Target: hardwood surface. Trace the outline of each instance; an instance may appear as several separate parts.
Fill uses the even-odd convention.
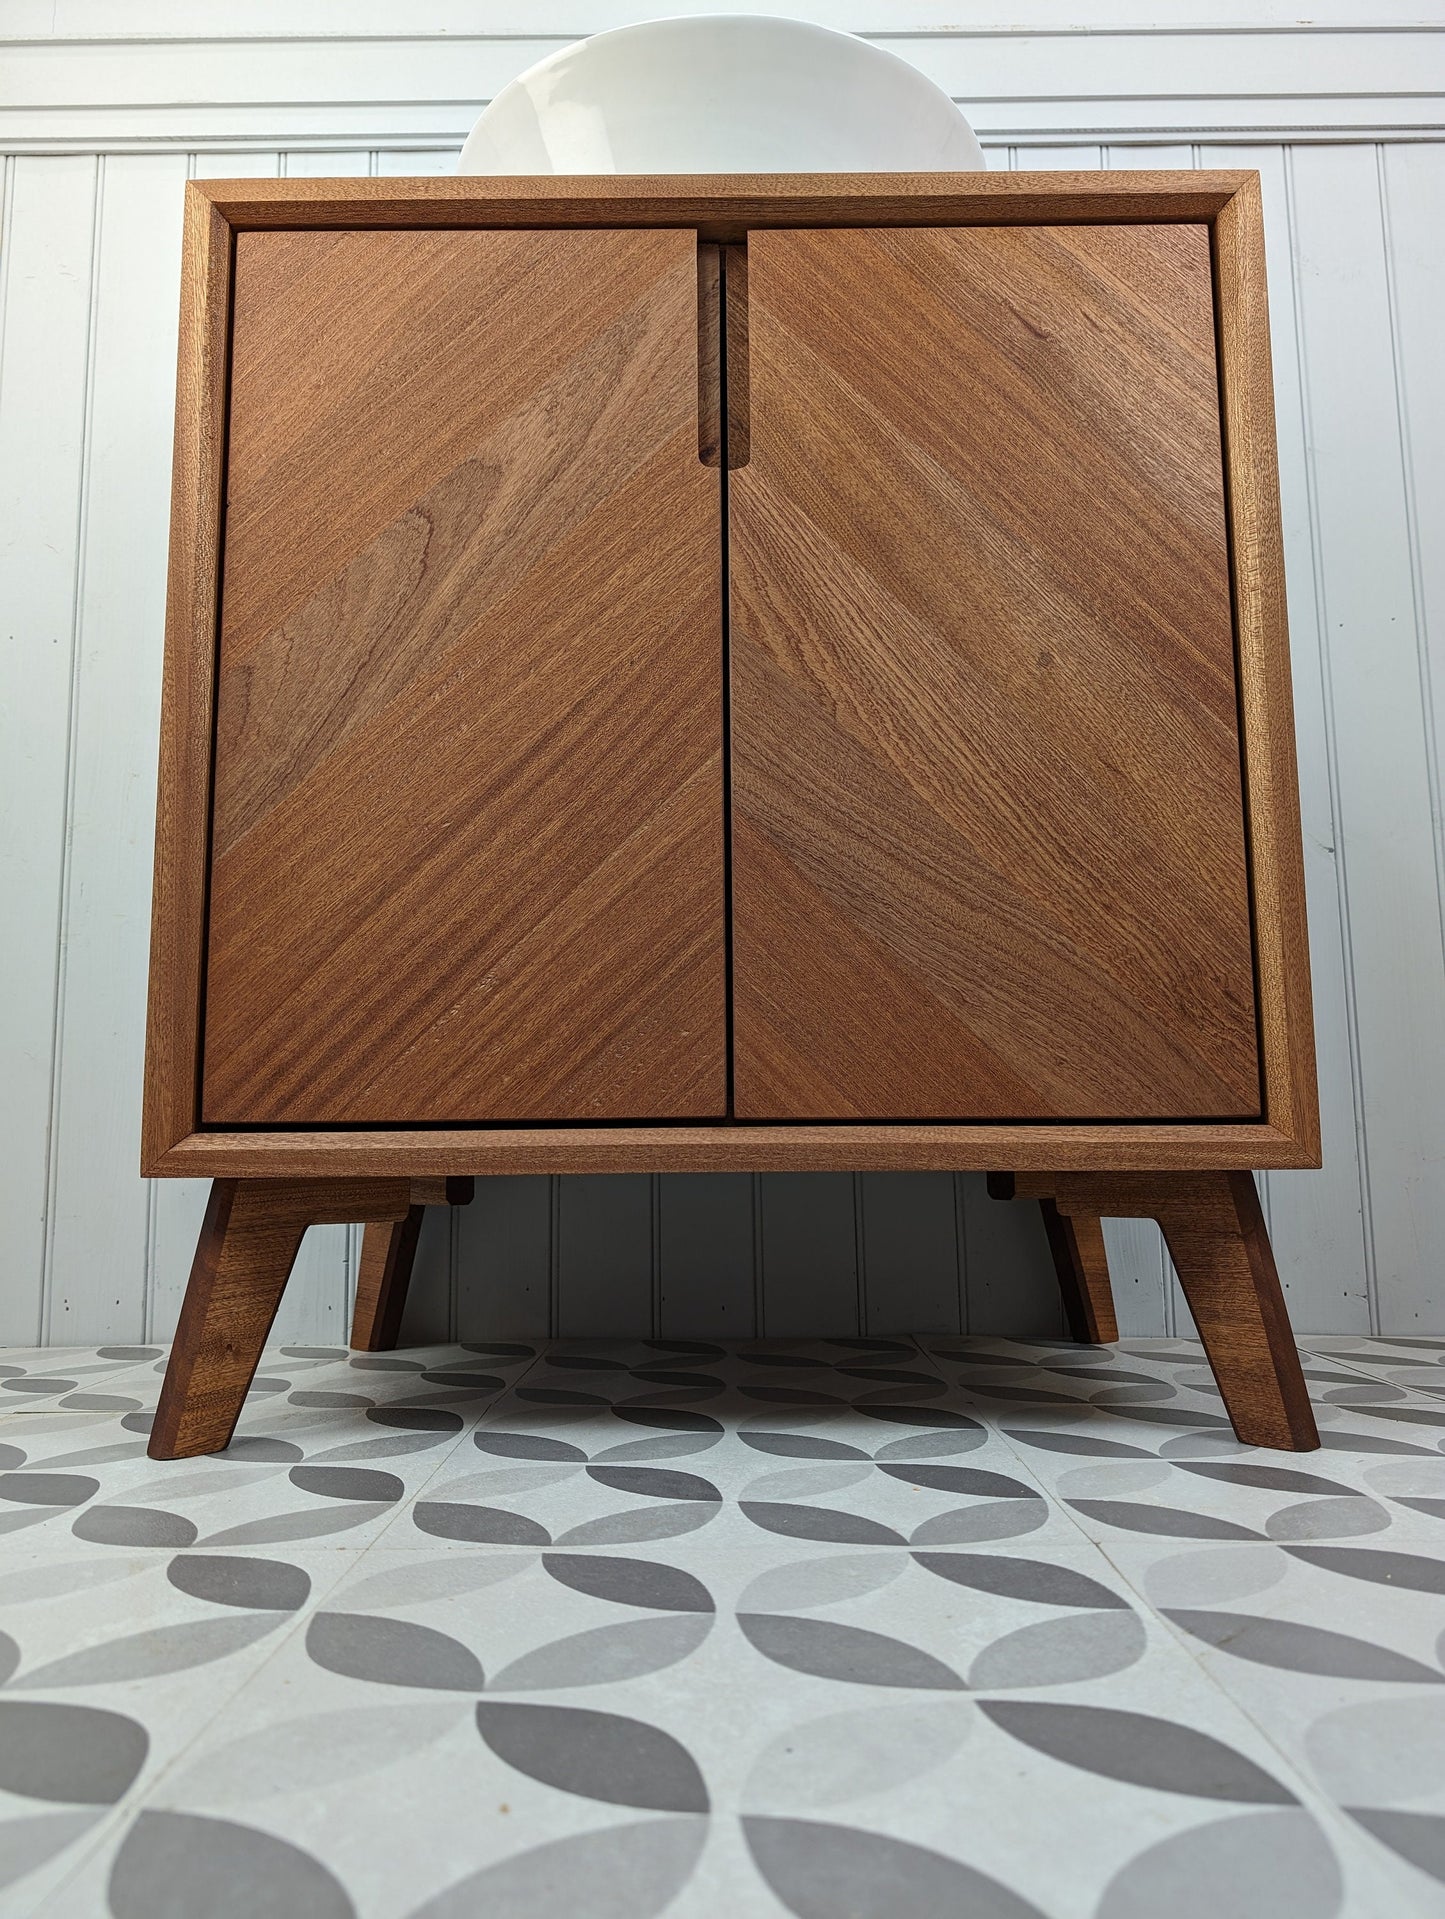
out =
[[[696,229],[708,240],[735,241],[759,227],[1012,224],[1109,221],[1211,220],[1250,176],[1238,170],[1114,172],[649,176],[535,176],[309,179],[217,179],[191,183],[237,229],[357,227],[588,227],[673,226]]]
[[[730,469],[746,464],[748,443],[747,246],[700,241],[698,249],[698,301],[699,453],[705,465],[716,466],[724,462],[723,440],[726,432],[726,464]],[[724,378],[724,338],[726,342],[726,370]]]
[[[205,928],[209,811],[225,430],[227,343],[229,331],[231,231],[208,198],[188,189],[185,197],[179,338],[157,803],[143,1122],[143,1158],[184,1135],[196,1124]]]
[[[700,242],[697,249],[698,283],[697,328],[698,332],[698,449],[703,464],[717,468],[722,462],[722,302],[723,298],[722,249],[717,243]]]
[[[1244,1443],[1302,1450],[1318,1449],[1320,1442],[1254,1180],[1248,1171],[1173,1181],[1155,1213],[1235,1433]]]
[[[228,1446],[306,1228],[311,1224],[404,1219],[410,1205],[410,1188],[405,1180],[222,1180],[213,1185],[148,1445],[151,1458],[169,1459],[219,1451]]]
[[[1246,803],[1251,851],[1257,979],[1266,1111],[1273,1122],[1297,1134],[1306,1147],[1318,1152],[1320,1134],[1298,775],[1295,746],[1262,214],[1258,175],[1250,175],[1213,223],[1223,432],[1226,455]]]
[[[1014,1196],[1052,1202],[1065,1217],[1150,1217],[1159,1223],[1235,1434],[1245,1444],[1289,1450],[1314,1450],[1320,1442],[1254,1180],[1248,1172],[1020,1175],[1011,1182]]]
[[[729,468],[735,470],[746,465],[750,456],[750,393],[748,255],[746,244],[731,244],[721,248],[726,348],[726,400]]]
[[[731,483],[735,1111],[740,1119],[1247,1119],[1261,1114],[1208,228],[1157,225],[753,233],[748,244],[752,457]]]
[[[340,232],[241,234],[237,239],[202,1107],[205,1125],[711,1117],[725,1103],[718,476],[698,463],[696,239],[682,232]]]
[[[390,1351],[397,1343],[425,1211],[424,1206],[412,1205],[401,1220],[371,1223],[364,1230],[349,1343],[352,1350],[364,1352]]]
[[[1295,1138],[1264,1125],[941,1125],[921,1122],[912,1124],[753,1125],[735,1124],[638,1127],[359,1129],[352,1131],[196,1132],[181,1140],[147,1169],[158,1176],[317,1176],[341,1172],[354,1176],[534,1173],[904,1171],[986,1171],[1003,1163],[1022,1170],[1227,1169],[1244,1161],[1259,1168],[1308,1165]]]
[[[468,1177],[410,1181],[410,1207],[403,1218],[374,1222],[364,1228],[349,1341],[351,1349],[368,1352],[392,1350],[398,1341],[426,1205],[468,1205],[474,1196],[474,1181]]]
[[[500,1171],[900,1168],[1317,1166],[1319,1162],[1302,904],[1299,893],[1291,713],[1281,674],[1285,663],[1268,383],[1258,355],[1267,350],[1257,175],[1225,172],[710,179],[207,181],[188,184],[172,550],[142,1170],[163,1176],[414,1175]],[[267,1136],[200,1126],[198,1061],[215,635],[197,609],[214,608],[230,244],[254,227],[604,226],[622,221],[685,228],[731,243],[766,225],[1006,226],[1012,223],[1212,221],[1217,259],[1221,379],[1226,403],[1236,577],[1241,599],[1240,696],[1251,820],[1251,854],[1263,911],[1275,872],[1278,939],[1264,929],[1259,962],[1265,1117],[1261,1122],[1145,1123],[767,1127],[746,1138],[733,1126],[367,1128],[340,1132],[307,1123]],[[696,454],[696,348],[689,354],[690,434]],[[1268,616],[1251,623],[1246,603],[1253,592]]]
[[[1082,1210],[1072,1215],[1062,1214],[1052,1199],[1040,1201],[1041,1215],[1058,1279],[1069,1335],[1079,1343],[1104,1344],[1115,1342],[1119,1336],[1101,1219]]]

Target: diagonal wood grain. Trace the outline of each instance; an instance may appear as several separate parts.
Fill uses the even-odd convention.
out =
[[[665,1118],[720,1115],[725,1101],[718,478],[697,461],[696,260],[691,234],[243,234],[238,241],[230,473],[218,705],[203,1106],[206,1123]],[[362,305],[354,327],[328,309],[343,299]]]
[[[731,477],[736,1095],[739,1118],[1245,1118],[1259,1115],[1260,1096],[1207,229],[1139,227],[771,232],[749,240],[752,459]],[[822,996],[830,1018],[787,1048]],[[862,971],[870,989],[841,995],[828,982]]]

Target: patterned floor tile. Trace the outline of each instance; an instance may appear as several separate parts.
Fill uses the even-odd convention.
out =
[[[0,1678],[0,1911],[29,1919],[248,1919],[262,1911],[341,1919],[714,1917],[718,1914],[997,1919],[1329,1919],[1445,1913],[1445,1607],[1445,1465],[1432,1392],[1383,1374],[1423,1369],[1312,1346],[1307,1366],[1331,1448],[1298,1460],[1236,1445],[1197,1346],[1182,1340],[1085,1349],[1052,1342],[870,1340],[719,1345],[700,1341],[431,1350],[354,1359],[327,1348],[268,1352],[229,1455],[160,1465],[142,1451],[158,1380],[154,1354],[80,1377],[81,1357],[27,1354],[9,1376],[53,1382],[0,1428]],[[63,1403],[96,1381],[125,1408]]]
[[[1310,1346],[1328,1360],[1375,1377],[1386,1383],[1437,1398],[1445,1398],[1445,1340],[1423,1339],[1389,1340],[1313,1340]]]
[[[341,1577],[350,1555],[314,1546],[289,1550],[286,1557],[116,1551],[64,1558],[36,1550],[7,1552],[0,1575],[0,1670],[8,1674],[0,1694],[0,1865],[10,1883],[5,1912],[28,1913],[111,1829],[119,1830],[160,1779],[171,1760],[221,1714],[304,1615]]]
[[[155,1362],[130,1383],[123,1412],[52,1411],[9,1420],[0,1429],[0,1534],[20,1533],[57,1551],[84,1552],[92,1546],[229,1549],[325,1537],[359,1547],[385,1529],[398,1507],[419,1492],[494,1399],[536,1359],[532,1348],[519,1347],[484,1354],[448,1347],[395,1355],[348,1355],[327,1349],[284,1348],[266,1355],[231,1445],[222,1456],[158,1463],[145,1455],[159,1379]]]
[[[130,1401],[132,1382],[147,1379],[156,1361],[164,1358],[164,1347],[142,1345],[92,1348],[5,1349],[0,1364],[0,1421],[16,1414],[53,1410],[113,1412],[134,1410],[143,1400]]]
[[[1445,1563],[1393,1526],[1386,1540],[1344,1544],[1215,1542],[1178,1551],[1139,1539],[1109,1541],[1105,1550],[1136,1591],[1168,1622],[1218,1686],[1229,1693],[1339,1811],[1411,1863],[1438,1878],[1445,1867],[1445,1645]],[[1430,1910],[1445,1910],[1445,1892],[1437,1887]]]
[[[452,1887],[455,1911],[488,1911],[510,1878],[532,1912],[663,1910],[625,1901],[641,1873],[674,1893],[700,1844],[699,1879],[672,1911],[718,1911],[713,1861],[729,1860],[742,1911],[867,1911],[938,1912],[1086,1914],[1145,1846],[1204,1842],[1201,1828],[1262,1815],[1288,1831],[1312,1891],[1335,1884],[1338,1853],[1269,1743],[1219,1694],[1074,1529],[1061,1525],[1036,1560],[994,1552],[960,1556],[957,1569],[890,1549],[870,1560],[834,1546],[794,1559],[773,1544],[688,1558],[647,1554],[369,1554],[215,1729],[195,1745],[147,1803],[153,1812],[227,1822],[253,1834],[254,1872],[288,1875],[317,1860],[362,1911],[425,1912]],[[1051,1845],[1037,1846],[1037,1807],[1051,1805]],[[848,1904],[872,1881],[881,1903]],[[409,1845],[395,1846],[400,1809]]]
[[[770,1347],[697,1358],[690,1366],[626,1365],[615,1354],[551,1355],[490,1406],[420,1498],[399,1512],[385,1542],[441,1540],[465,1546],[616,1545],[718,1528],[745,1541],[755,1532],[837,1543],[905,1543],[909,1538],[1004,1537],[1037,1524],[1043,1509],[1035,1488],[1009,1476],[1010,1449],[979,1420],[941,1403],[949,1389],[929,1366],[890,1351],[887,1365],[830,1364],[813,1349]]]

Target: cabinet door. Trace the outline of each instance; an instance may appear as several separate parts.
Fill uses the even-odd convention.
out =
[[[203,1068],[203,1118],[207,1125],[572,1120],[716,1115],[724,1109],[726,1077],[718,474],[698,462],[696,239],[690,232],[275,231],[240,234],[236,254]]]
[[[1252,1119],[1261,1109],[1208,230],[1198,225],[767,232],[749,240],[750,464],[731,475],[735,1105],[743,1118]]]

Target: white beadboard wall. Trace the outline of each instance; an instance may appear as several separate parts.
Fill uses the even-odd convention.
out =
[[[127,1341],[170,1333],[204,1200],[201,1188],[136,1175],[182,185],[187,175],[417,173],[449,170],[474,115],[502,84],[553,46],[631,17],[607,0],[0,0],[0,631],[5,646],[0,748],[0,1342]],[[960,100],[998,168],[1255,167],[1263,176],[1325,1145],[1325,1170],[1264,1179],[1265,1204],[1297,1327],[1315,1331],[1445,1332],[1445,865],[1440,736],[1445,720],[1445,355],[1445,9],[1391,22],[1329,0],[1302,26],[1284,0],[1196,0],[1187,20],[1158,23],[1158,0],[976,0],[972,25],[942,0],[830,0],[810,16],[867,35],[925,70]],[[484,1180],[470,1210],[429,1216],[408,1331],[432,1336],[862,1334],[918,1328],[1052,1334],[1060,1319],[1034,1210],[993,1205],[974,1177],[743,1176]],[[280,1327],[293,1340],[343,1337],[358,1235],[335,1227],[310,1234]],[[1187,1324],[1153,1226],[1109,1225],[1124,1326],[1139,1335]]]

